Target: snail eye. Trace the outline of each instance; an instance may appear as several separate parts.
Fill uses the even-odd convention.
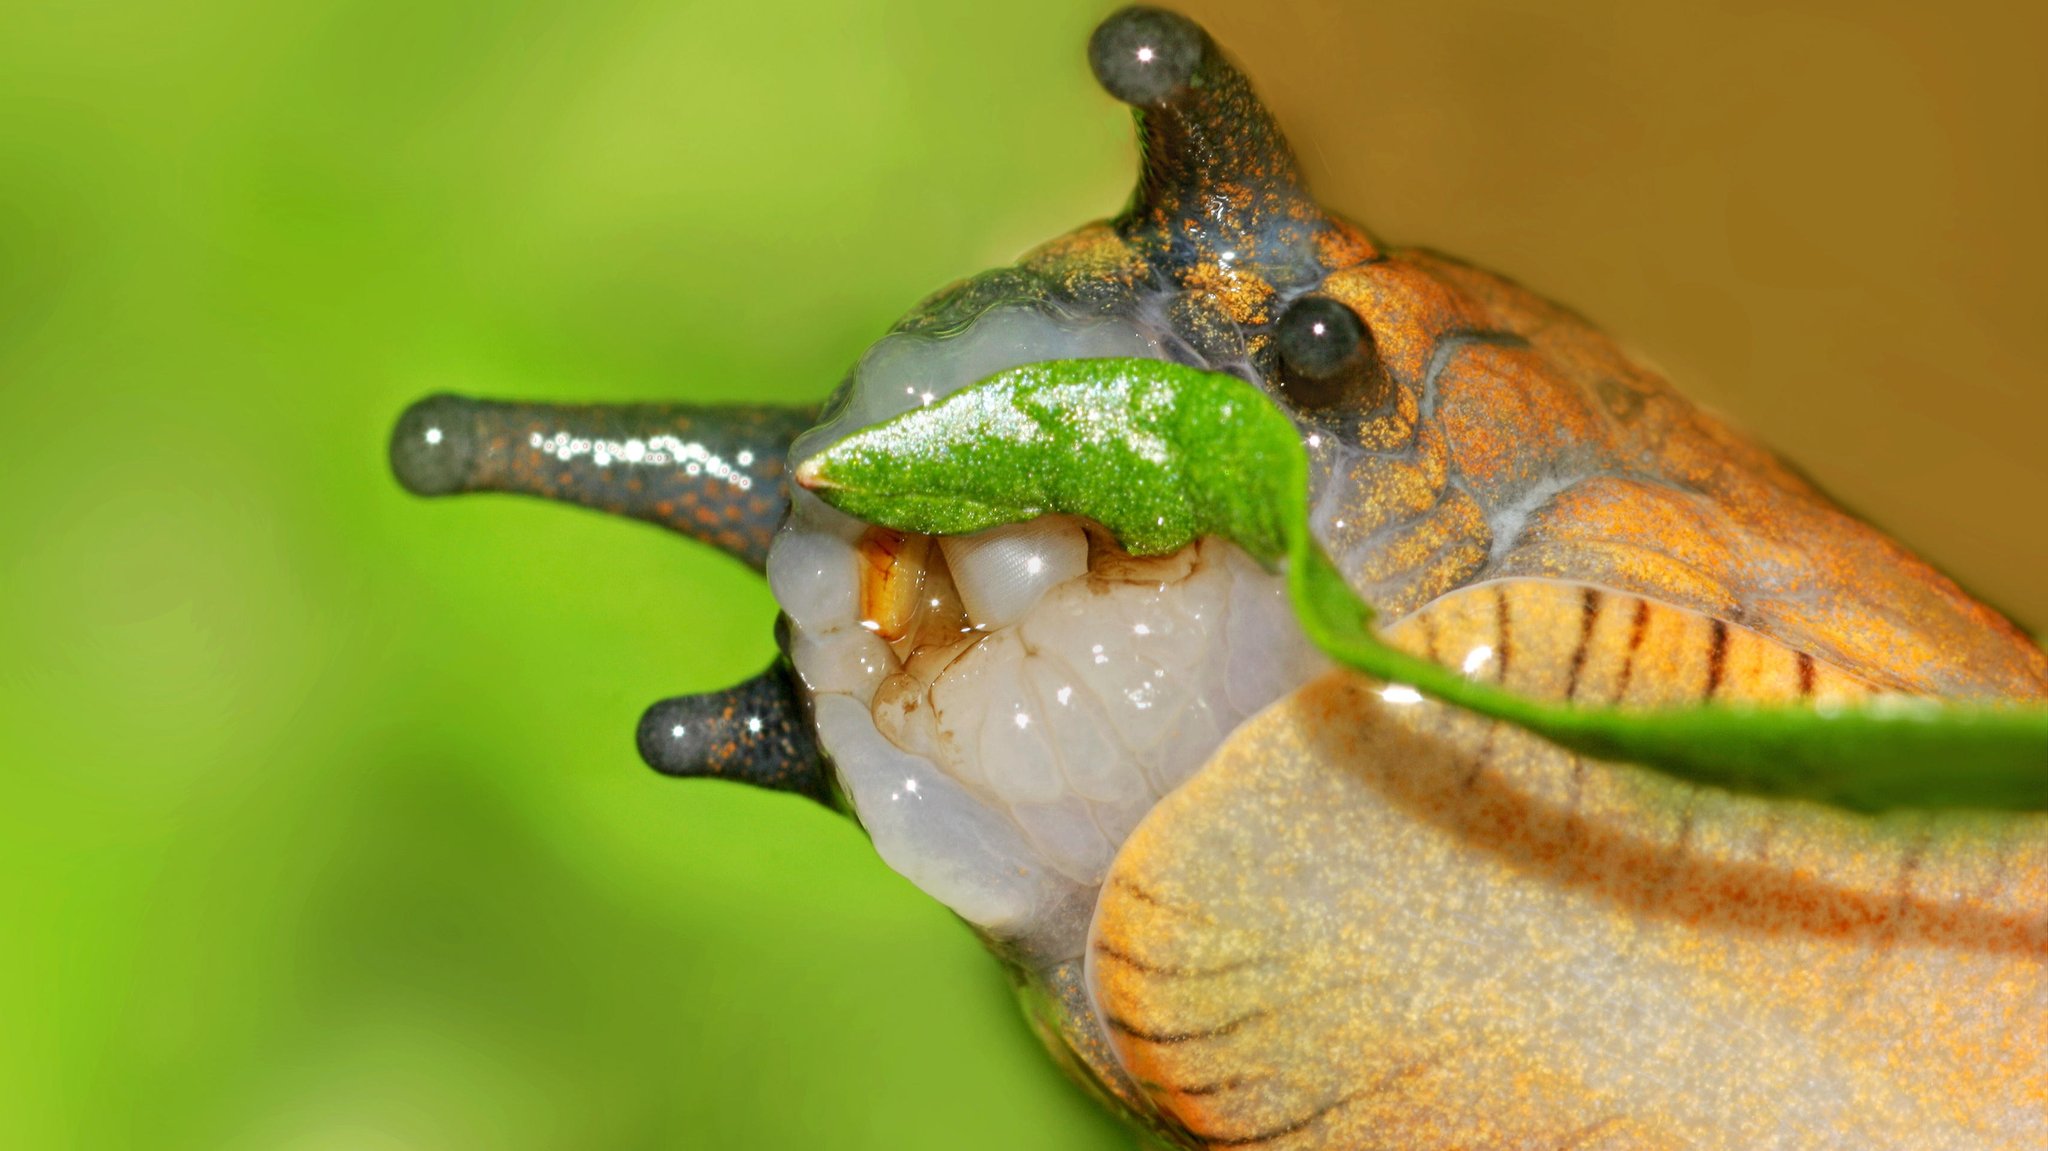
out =
[[[1297,409],[1321,409],[1344,403],[1366,407],[1376,406],[1388,386],[1371,332],[1352,309],[1326,296],[1306,295],[1289,304],[1277,322],[1274,339],[1279,362],[1276,379],[1281,397]]]

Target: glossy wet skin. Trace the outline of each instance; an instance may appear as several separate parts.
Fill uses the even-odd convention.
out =
[[[1199,29],[1168,15],[1135,9],[1105,22],[1090,51],[1103,86],[1138,110],[1146,165],[1132,209],[933,297],[874,349],[794,454],[1014,363],[1082,355],[1152,355],[1244,375],[1296,416],[1314,465],[1314,530],[1357,589],[1397,619],[1476,585],[1564,584],[1680,612],[1698,625],[1650,640],[1627,619],[1586,630],[1574,664],[1646,652],[1643,681],[1697,696],[1756,690],[1765,663],[1729,664],[1731,627],[1792,672],[1771,690],[1795,698],[1836,680],[1929,694],[2038,696],[2048,689],[2048,662],[2007,623],[1873,530],[1838,511],[1774,458],[1699,411],[1582,320],[1503,280],[1427,252],[1387,248],[1310,201],[1273,122]],[[643,753],[668,771],[727,775],[849,802],[889,861],[977,926],[1017,965],[1055,1044],[1133,1108],[1202,1139],[1137,1067],[1144,1028],[1107,1043],[1083,974],[1083,946],[1104,880],[1164,856],[1186,867],[1194,849],[1148,813],[1212,759],[1243,761],[1237,723],[1312,675],[1282,614],[1236,636],[1212,620],[1247,618],[1271,587],[1213,543],[1175,569],[1133,571],[1082,524],[1002,547],[890,539],[799,499],[765,563],[783,605],[794,678],[778,667],[730,694],[657,704],[640,728]],[[726,430],[789,426],[770,416],[643,411],[625,423],[595,413],[490,410],[443,398],[412,412],[394,440],[394,465],[421,492],[512,487],[658,519],[757,561],[780,509],[759,496],[784,471],[783,444]],[[1190,724],[1151,725],[1128,680],[1088,678],[1093,655],[1143,679],[1157,671],[1179,710],[1211,724],[1202,739],[1170,746]],[[695,420],[707,429],[647,463],[658,427]],[[1504,595],[1496,655],[1505,676],[1516,630]],[[1163,657],[1151,645],[1169,621],[1187,643]],[[1056,732],[1042,755],[1027,750],[1032,723]],[[1147,853],[1124,861],[1116,850],[1135,827]],[[1088,724],[1062,719],[1053,704],[1096,708]],[[921,729],[923,714],[975,715]],[[1123,646],[1097,646],[1112,622]],[[1050,757],[1061,771],[1027,779]]]
[[[1358,590],[1396,618],[1459,586],[1507,577],[1566,578],[1650,597],[1754,629],[1821,662],[1900,690],[1967,695],[2039,693],[2045,678],[2040,656],[1994,615],[1868,528],[1839,512],[1769,455],[1697,410],[1581,320],[1500,279],[1426,252],[1387,250],[1305,201],[1268,120],[1243,124],[1242,84],[1220,79],[1186,108],[1169,104],[1162,129],[1149,133],[1145,202],[1111,225],[1090,227],[939,296],[869,354],[826,423],[797,444],[799,461],[823,444],[1022,361],[1145,354],[1243,374],[1296,416],[1315,464],[1313,528]],[[1060,636],[1024,625],[1025,644],[1051,648],[1048,668],[1003,657],[1011,631],[967,617],[927,643],[952,677],[920,673],[916,691],[889,690],[918,660],[916,643],[890,651],[869,632],[896,628],[863,615],[879,577],[859,564],[860,531],[801,494],[770,577],[795,626],[794,666],[819,711],[828,755],[885,857],[981,928],[1043,960],[1070,957],[1102,870],[1141,809],[1190,774],[1226,732],[1272,693],[1173,694],[1162,705],[1210,731],[1185,748],[1164,748],[1135,685],[1188,679],[1187,664],[1247,659],[1242,645],[1167,650],[1155,642],[1060,652]],[[1149,788],[1088,793],[1070,761],[1109,739],[1145,766]],[[1190,54],[1162,47],[1131,80],[1104,54],[1145,52],[1098,36],[1096,62],[1111,90],[1145,94],[1157,86],[1144,70]],[[1127,610],[1109,609],[1068,622],[1067,640],[1130,630]],[[1277,636],[1258,665],[1290,668],[1270,685],[1283,693],[1305,674]],[[1238,166],[1192,176],[1176,151],[1192,141]],[[1040,759],[1061,759],[1064,775],[1039,786],[1020,782]],[[1088,682],[1088,663],[1131,658],[1126,676]],[[945,720],[964,692],[985,698],[964,724]],[[1243,221],[1212,211],[1186,229],[1188,211],[1243,203]],[[1111,26],[1137,44],[1157,28]],[[1072,693],[1088,715],[1051,703]],[[936,733],[912,722],[940,712]],[[976,745],[941,753],[939,739]],[[843,699],[875,710],[868,723]]]

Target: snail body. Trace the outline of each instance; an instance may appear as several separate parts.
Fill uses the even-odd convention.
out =
[[[413,408],[393,435],[393,466],[414,491],[523,490],[666,523],[763,568],[782,608],[783,661],[732,692],[663,701],[642,717],[642,755],[669,773],[738,778],[842,805],[863,824],[883,858],[973,926],[1011,969],[1033,1022],[1060,1063],[1146,1128],[1179,1146],[2021,1147],[2048,1129],[2048,1067],[2035,1017],[2048,986],[2048,824],[2029,818],[1880,819],[1710,791],[1571,756],[1530,736],[1326,668],[1293,626],[1277,577],[1213,538],[1168,557],[1134,558],[1089,522],[1052,518],[966,537],[918,537],[857,522],[782,482],[789,469],[841,436],[1024,362],[1143,355],[1234,373],[1259,385],[1294,417],[1312,460],[1312,529],[1403,647],[1535,696],[1633,707],[1716,699],[1834,704],[1881,693],[2037,700],[2048,694],[2048,658],[2007,621],[1686,399],[1585,321],[1511,282],[1428,251],[1390,247],[1312,201],[1273,119],[1201,29],[1173,13],[1133,7],[1106,19],[1089,44],[1097,79],[1138,115],[1145,167],[1129,210],[936,294],[871,349],[820,414],[652,408],[571,411],[437,397]]]

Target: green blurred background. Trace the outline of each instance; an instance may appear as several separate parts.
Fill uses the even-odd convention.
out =
[[[383,473],[384,432],[405,401],[435,389],[545,399],[814,399],[917,297],[1120,204],[1131,175],[1127,118],[1089,83],[1080,49],[1105,4],[751,3],[110,2],[0,9],[0,531],[0,1146],[183,1148],[1118,1148],[1130,1140],[1048,1068],[970,935],[877,862],[851,827],[791,798],[655,779],[632,754],[633,720],[657,696],[724,686],[770,658],[771,600],[749,572],[650,529],[509,498],[432,504],[406,499]],[[2048,103],[2034,59],[2042,19],[1984,5],[1444,3],[1191,4],[1268,89],[1329,199],[1385,231],[1496,264],[1609,322],[1862,506],[2038,624],[2048,613],[2042,588],[2039,330]]]
[[[798,799],[654,777],[632,751],[637,712],[660,695],[725,686],[771,658],[772,600],[751,572],[656,530],[516,499],[424,504],[398,492],[383,470],[387,426],[406,401],[432,389],[557,398],[816,399],[902,310],[937,285],[1113,206],[1125,182],[1123,117],[1093,91],[1076,53],[1100,5],[999,13],[940,5],[227,2],[10,6],[0,36],[0,381],[6,401],[5,800],[0,805],[0,1146],[198,1148],[1128,1147],[1128,1139],[1049,1068],[1015,1012],[1002,977],[963,928],[878,863],[852,826]]]

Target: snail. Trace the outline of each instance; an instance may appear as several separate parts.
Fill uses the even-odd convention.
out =
[[[1062,1067],[1149,1134],[1177,1147],[2033,1147],[2047,1129],[2048,825],[2033,817],[1911,814],[1885,818],[1713,790],[1571,755],[1524,734],[1328,667],[1300,634],[1274,574],[1216,538],[1163,557],[1131,555],[1093,522],[1058,515],[965,536],[923,537],[853,520],[790,480],[800,463],[850,433],[1026,362],[1099,357],[1159,358],[1241,376],[1290,414],[1310,455],[1313,532],[1401,647],[1534,698],[1632,706],[1711,700],[1839,704],[1888,694],[2038,700],[2048,695],[2048,658],[2010,623],[1678,393],[1583,319],[1509,281],[1427,250],[1393,247],[1315,203],[1271,115],[1204,31],[1175,13],[1128,7],[1102,22],[1088,44],[1094,75],[1138,119],[1143,168],[1129,209],[931,296],[869,350],[822,409],[545,406],[429,396],[402,415],[390,441],[393,471],[416,494],[519,491],[663,524],[764,571],[781,609],[778,662],[730,691],[657,702],[636,731],[642,757],[668,775],[723,777],[808,796],[856,817],[884,860],[974,928],[1011,973],[1033,1026]]]

